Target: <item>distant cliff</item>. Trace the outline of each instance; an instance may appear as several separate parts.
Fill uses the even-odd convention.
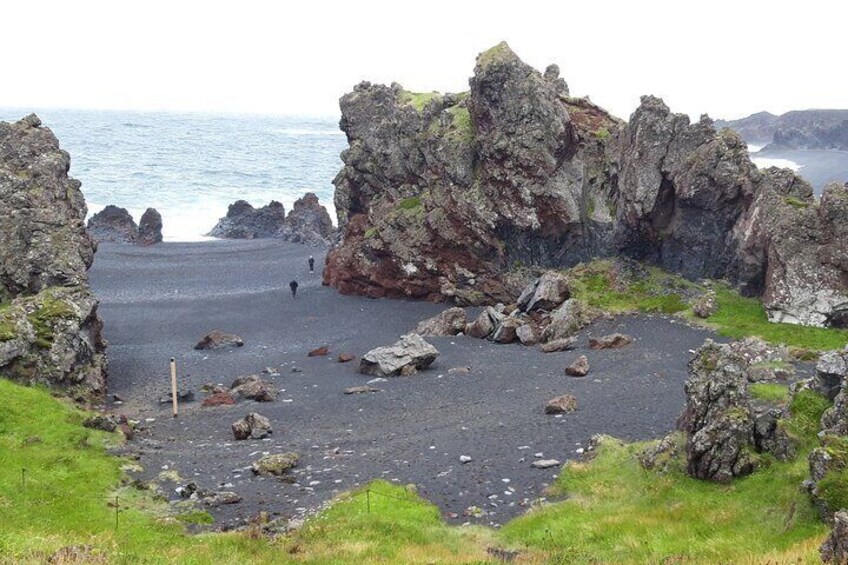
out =
[[[503,43],[478,56],[469,92],[456,94],[412,93],[395,84],[387,86],[362,83],[341,98],[341,125],[350,146],[341,154],[344,165],[334,181],[341,239],[328,254],[323,281],[343,292],[376,297],[410,297],[470,304],[513,300],[518,293],[513,275],[517,266],[564,267],[596,257],[626,254],[691,278],[725,278],[751,294],[764,294],[774,319],[821,325],[848,323],[848,278],[840,244],[829,235],[843,229],[830,224],[844,220],[840,206],[845,189],[832,187],[828,210],[820,210],[807,183],[787,170],[759,171],[750,161],[744,141],[730,130],[717,131],[708,116],[691,125],[687,116],[673,113],[657,98],[646,96],[627,124],[585,99],[572,98],[555,65],[542,74],[524,63]],[[803,244],[810,247],[803,266],[795,267],[778,228],[801,214],[818,228]],[[782,273],[791,273],[790,285],[776,287]],[[831,246],[826,253],[815,253],[823,245]]]
[[[834,149],[848,151],[848,110],[805,110],[801,111],[792,111],[779,116],[764,112],[758,113],[738,120],[724,121],[720,120],[716,121],[716,127],[729,127],[738,133],[746,142],[765,145],[772,149]]]

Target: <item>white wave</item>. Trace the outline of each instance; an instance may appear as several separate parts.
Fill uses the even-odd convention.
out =
[[[284,129],[275,130],[276,133],[285,134],[285,135],[302,136],[312,135],[316,136],[337,135],[344,135],[344,132],[340,130],[321,130],[299,129],[286,128]]]
[[[752,157],[752,161],[758,168],[763,169],[771,167],[788,168],[796,172],[804,166],[788,159],[776,158]]]
[[[749,153],[757,153],[766,146],[764,145],[755,144],[751,143],[747,143],[747,146]]]

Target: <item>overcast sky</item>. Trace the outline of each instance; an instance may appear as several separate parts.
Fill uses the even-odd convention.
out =
[[[584,0],[579,2],[429,0],[422,2],[351,0],[340,2],[309,0],[298,2],[143,0],[138,2],[69,0],[5,0],[0,7],[0,51],[5,59],[0,77],[0,106],[30,108],[162,109],[287,114],[336,115],[338,98],[359,81],[398,82],[411,90],[465,91],[477,53],[505,39],[522,59],[540,69],[557,62],[574,95],[586,96],[624,118],[634,110],[642,93],[660,95],[672,109],[694,116],[738,117],[762,110],[778,113],[793,109],[848,108],[848,75],[845,71],[845,3],[834,1],[783,2],[750,0],[686,2]]]

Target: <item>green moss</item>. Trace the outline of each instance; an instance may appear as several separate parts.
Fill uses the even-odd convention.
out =
[[[788,386],[774,383],[754,383],[749,386],[748,390],[752,398],[772,403],[785,404],[789,401],[790,395]]]
[[[399,202],[400,209],[407,211],[415,210],[421,207],[422,203],[421,198],[417,196],[405,198]]]
[[[207,525],[215,523],[214,517],[208,511],[194,511],[182,514],[177,516],[177,520],[185,524],[202,525]]]
[[[434,99],[442,96],[439,92],[420,93],[403,90],[398,96],[398,103],[405,105],[410,105],[418,111],[421,112],[425,107],[429,103]]]
[[[367,239],[375,237],[378,233],[378,229],[374,227],[367,229],[364,233],[364,237]]]
[[[74,317],[74,313],[68,304],[58,298],[49,289],[41,299],[37,309],[27,317],[36,332],[36,345],[42,348],[48,349],[52,346],[54,334],[54,329],[56,322],[65,319],[69,319]]]
[[[450,130],[451,135],[462,140],[471,141],[475,138],[475,131],[470,113],[466,107],[458,105],[445,109],[453,118]]]
[[[611,135],[608,129],[604,128],[601,128],[595,132],[596,139],[603,140],[609,139]]]
[[[477,58],[477,64],[481,66],[485,66],[504,59],[511,56],[514,56],[512,51],[506,42],[502,41],[493,47],[479,54]]]
[[[787,204],[796,208],[803,209],[809,207],[810,203],[806,202],[795,197],[790,196],[783,199],[785,204]]]

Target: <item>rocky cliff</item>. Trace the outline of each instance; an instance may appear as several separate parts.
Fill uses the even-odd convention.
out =
[[[788,112],[779,116],[764,112],[737,120],[721,121],[720,126],[734,129],[748,142],[767,145],[767,149],[829,149],[848,150],[848,110],[803,110]]]
[[[34,114],[12,124],[0,121],[0,198],[4,205],[0,218],[0,375],[23,382],[45,384],[82,399],[93,399],[105,389],[105,344],[101,336],[102,325],[97,313],[97,303],[88,286],[87,271],[93,260],[96,245],[85,230],[86,206],[77,180],[68,177],[70,158],[49,129],[43,127]]]
[[[415,94],[396,84],[388,86],[361,83],[341,99],[341,125],[350,145],[342,154],[344,165],[334,181],[341,238],[327,256],[324,282],[344,292],[377,297],[410,297],[473,304],[508,300],[520,290],[516,267],[566,267],[593,257],[624,255],[647,261],[690,278],[726,278],[750,294],[768,293],[779,277],[768,265],[780,245],[789,245],[782,228],[816,205],[805,182],[790,172],[773,169],[761,173],[749,160],[745,143],[732,130],[718,130],[708,116],[693,125],[685,115],[672,113],[661,100],[647,95],[627,124],[585,99],[572,98],[555,65],[542,74],[524,63],[503,43],[478,56],[469,92],[458,94]],[[845,297],[848,281],[828,277],[826,293]],[[784,319],[809,323],[829,323],[824,319],[794,314]],[[778,301],[771,301],[774,312],[785,307]],[[819,215],[825,233],[829,224]],[[808,280],[820,292],[825,287]]]

